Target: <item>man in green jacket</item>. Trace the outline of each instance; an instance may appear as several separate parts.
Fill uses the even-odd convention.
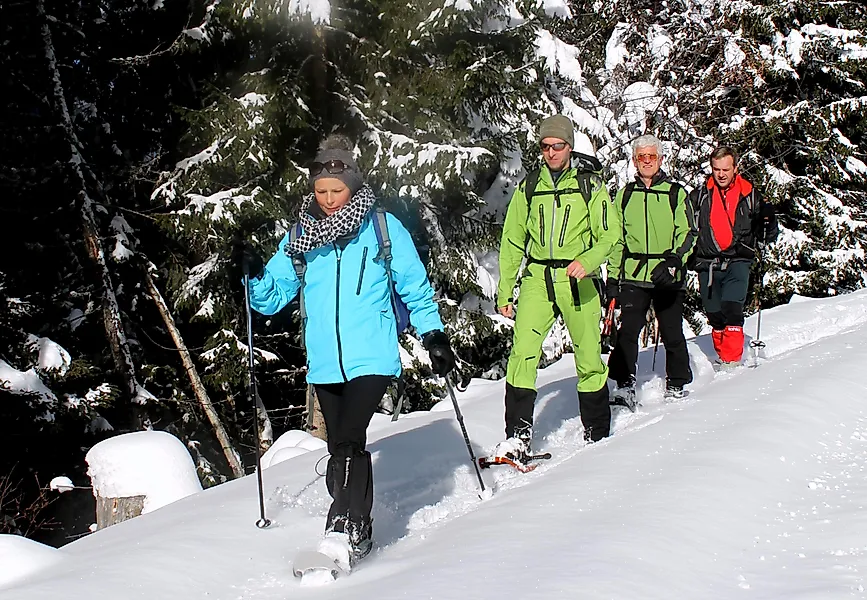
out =
[[[646,321],[647,309],[653,303],[666,353],[666,397],[679,398],[684,396],[684,386],[693,380],[683,329],[684,278],[686,261],[697,239],[697,232],[692,211],[683,187],[669,178],[661,168],[663,160],[662,143],[653,135],[644,135],[633,141],[633,161],[637,169],[636,180],[617,192],[615,205],[623,224],[623,235],[616,244],[608,268],[607,297],[621,306],[621,321],[615,346],[609,358],[610,377],[618,384],[614,394],[632,407],[635,402],[635,378],[639,334]]]
[[[620,220],[600,175],[601,165],[594,157],[573,152],[574,137],[573,122],[562,114],[544,119],[540,126],[539,137],[544,163],[539,170],[531,172],[515,191],[508,207],[502,235],[499,258],[500,274],[497,305],[502,316],[515,319],[513,345],[507,367],[505,403],[506,441],[500,444],[495,454],[518,460],[530,455],[537,372],[542,345],[558,314],[562,315],[572,341],[578,378],[579,407],[586,441],[597,441],[609,435],[610,413],[606,366],[601,359],[600,336],[600,298],[593,280],[621,234]],[[517,316],[513,294],[520,267],[526,256],[526,264],[520,283]]]

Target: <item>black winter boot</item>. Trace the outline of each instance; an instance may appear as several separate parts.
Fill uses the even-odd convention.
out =
[[[353,529],[361,530],[361,527],[353,527],[353,524],[369,524],[373,500],[373,483],[371,457],[370,453],[349,445],[340,445],[329,459],[326,471],[326,482],[328,490],[333,499],[326,523],[326,532],[334,531],[352,534]]]
[[[351,547],[352,545],[351,564],[353,565],[368,555],[371,551],[373,546],[372,527],[373,519],[363,519],[362,521],[356,522],[350,522],[348,525],[348,531]]]

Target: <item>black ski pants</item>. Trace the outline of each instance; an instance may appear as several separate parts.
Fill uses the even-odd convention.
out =
[[[355,378],[345,383],[327,384],[314,384],[326,426],[328,448],[330,455],[326,471],[326,485],[333,500],[329,511],[326,529],[353,534],[369,526],[373,500],[373,477],[370,453],[366,451],[366,430],[392,378],[380,375],[369,375]]]
[[[609,377],[619,384],[624,384],[635,375],[638,356],[638,340],[640,333],[646,322],[646,314],[652,302],[658,319],[662,341],[666,352],[666,366],[667,384],[674,386],[682,386],[692,382],[692,375],[686,343],[683,331],[683,307],[685,292],[681,289],[649,288],[626,284],[621,286],[619,298],[621,309],[621,323],[618,331],[616,345],[609,358]]]

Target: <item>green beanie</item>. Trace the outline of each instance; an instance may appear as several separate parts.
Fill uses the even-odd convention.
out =
[[[543,120],[539,128],[539,141],[548,137],[560,139],[569,144],[570,148],[574,148],[574,130],[572,121],[566,116],[558,114],[549,117]]]

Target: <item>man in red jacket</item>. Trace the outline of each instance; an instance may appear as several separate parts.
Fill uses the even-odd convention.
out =
[[[773,243],[779,233],[773,206],[765,202],[753,185],[738,173],[738,155],[732,148],[722,146],[715,149],[710,156],[712,175],[705,184],[692,191],[691,199],[699,231],[699,236],[694,253],[695,269],[698,273],[701,297],[708,320],[713,329],[712,334],[714,347],[718,355],[717,366],[725,367],[741,363],[744,347],[744,306],[746,299],[751,265],[760,251],[759,245]]]

